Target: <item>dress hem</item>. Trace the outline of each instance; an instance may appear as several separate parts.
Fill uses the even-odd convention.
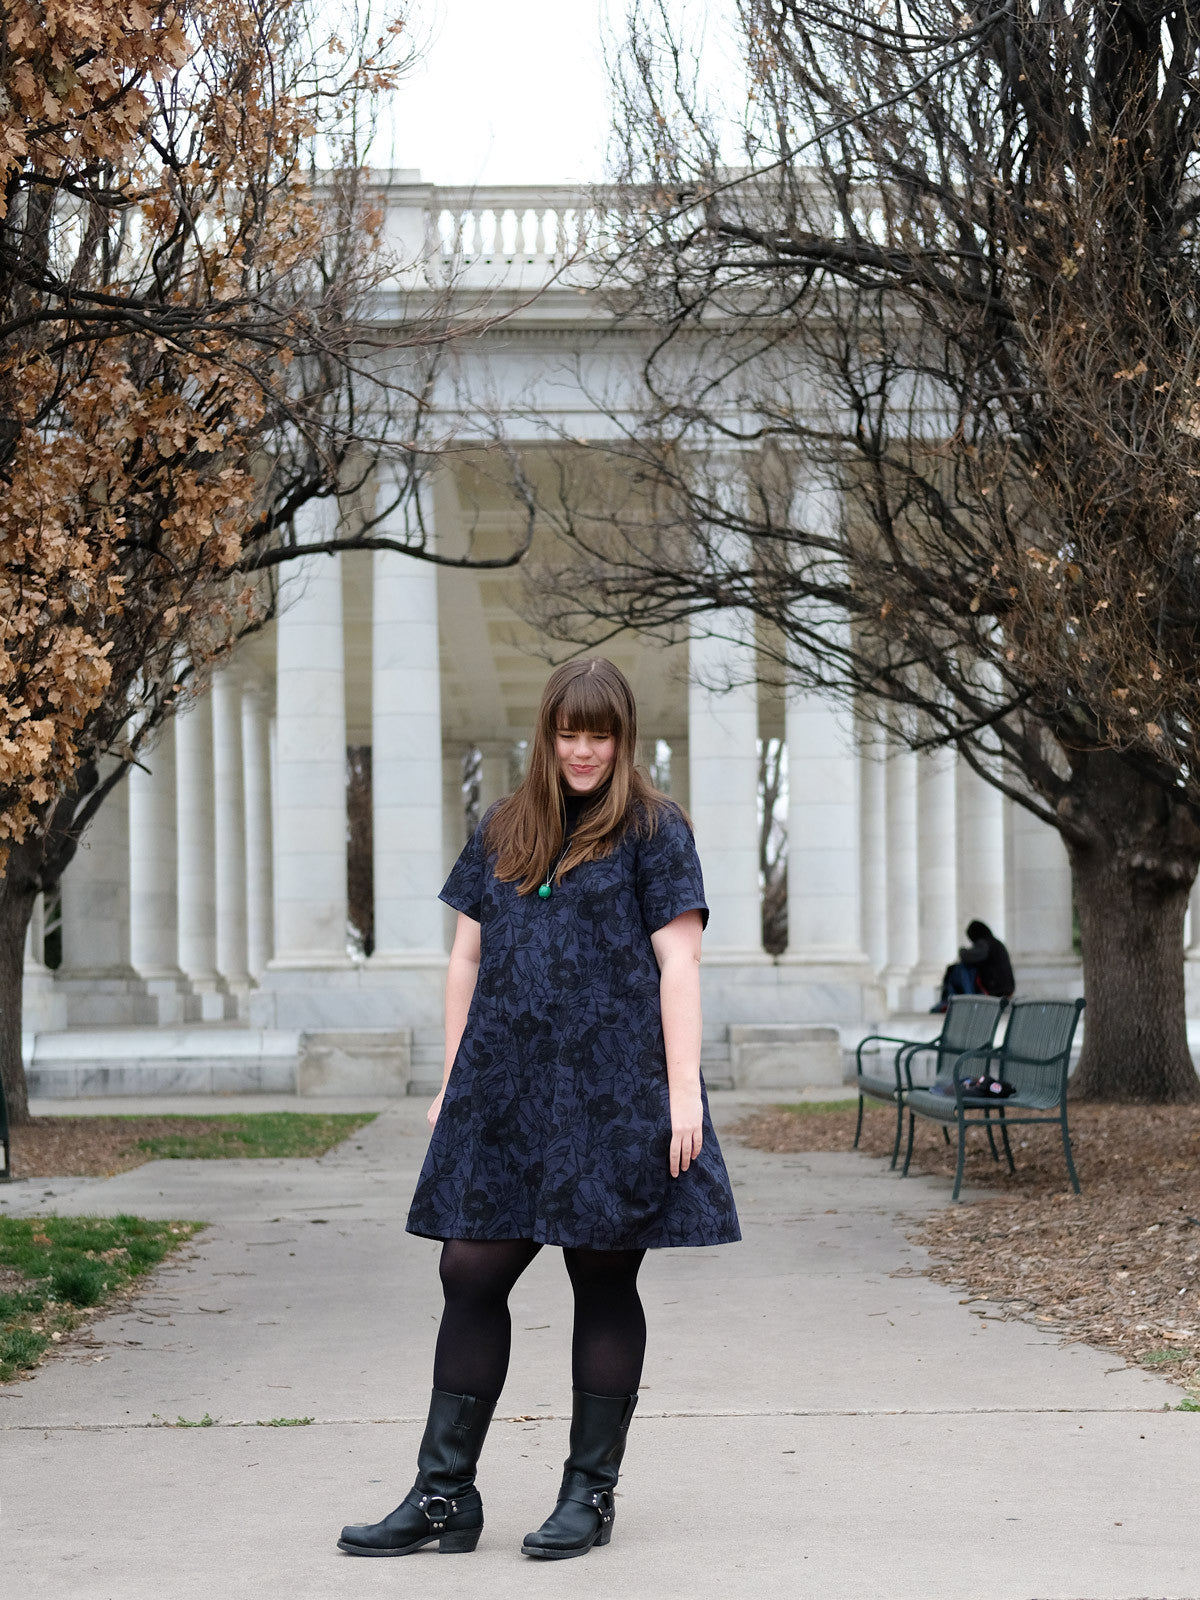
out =
[[[560,1248],[602,1250],[705,1248],[742,1241],[740,1229],[720,1238],[699,1240],[681,1239],[661,1239],[651,1242],[632,1237],[616,1244],[610,1241],[598,1243],[589,1238],[550,1237],[546,1230],[535,1229],[532,1233],[507,1234],[460,1231],[433,1232],[406,1224],[406,1233],[443,1243],[452,1240],[461,1240],[467,1242],[509,1242],[520,1240]]]

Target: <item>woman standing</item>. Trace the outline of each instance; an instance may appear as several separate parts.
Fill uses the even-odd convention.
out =
[[[699,942],[708,915],[691,828],[679,808],[649,785],[635,767],[636,710],[630,686],[615,665],[597,658],[560,666],[546,683],[524,780],[515,794],[491,809],[456,863],[440,897],[459,912],[446,988],[446,1075],[428,1116],[434,1131],[408,1218],[408,1231],[443,1241],[440,1270],[445,1302],[435,1353],[432,1399],[414,1487],[396,1510],[378,1524],[345,1527],[338,1545],[354,1555],[401,1555],[438,1540],[442,1553],[474,1550],[484,1521],[475,1468],[506,1375],[510,1345],[509,1292],[544,1244],[561,1247],[574,1294],[573,1405],[569,1450],[557,1505],[521,1548],[532,1557],[579,1556],[612,1537],[614,1492],[640,1378],[647,1329],[635,1281],[646,1249],[724,1243],[740,1238],[736,1212],[700,1076]]]

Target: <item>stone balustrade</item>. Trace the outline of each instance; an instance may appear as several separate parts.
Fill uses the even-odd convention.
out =
[[[566,274],[573,289],[595,281],[596,266],[611,255],[617,230],[617,214],[605,205],[603,191],[556,186],[491,186],[475,188],[430,185],[412,181],[411,173],[379,174],[380,191],[387,211],[386,236],[400,266],[400,286],[492,290],[511,287],[527,292]]]

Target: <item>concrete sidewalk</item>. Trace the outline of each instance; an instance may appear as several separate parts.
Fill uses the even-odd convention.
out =
[[[883,1164],[851,1155],[769,1156],[725,1143],[747,1237],[740,1246],[651,1254],[642,1277],[651,1342],[611,1546],[572,1563],[532,1564],[516,1548],[552,1505],[567,1439],[570,1302],[558,1252],[544,1251],[513,1295],[514,1363],[480,1473],[488,1524],[477,1554],[444,1561],[428,1550],[398,1564],[344,1558],[333,1546],[341,1522],[384,1515],[409,1486],[426,1401],[437,1312],[436,1245],[404,1235],[403,1219],[425,1142],[422,1103],[403,1100],[322,1161],[157,1162],[108,1180],[37,1181],[0,1190],[0,1209],[14,1215],[46,1210],[205,1218],[214,1225],[125,1312],[98,1320],[90,1343],[0,1393],[3,1511],[0,1566],[5,1591],[29,1600],[334,1599],[399,1592],[498,1600],[517,1595],[812,1600],[1199,1600],[1200,1562],[1194,1487],[1200,1476],[1200,1416],[1174,1411],[1182,1392],[1088,1347],[1065,1346],[1026,1323],[1003,1323],[921,1275],[923,1256],[903,1238],[912,1219],[948,1200],[943,1181],[894,1178]],[[745,1107],[735,1096],[712,1096],[719,1126]],[[313,1417],[310,1427],[256,1427],[278,1417]],[[184,1429],[161,1424],[209,1415],[215,1426]]]

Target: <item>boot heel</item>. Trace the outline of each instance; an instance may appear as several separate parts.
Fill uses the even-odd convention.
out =
[[[594,1542],[597,1547],[606,1545],[610,1542],[613,1531],[613,1523],[611,1520],[603,1524]]]
[[[469,1553],[475,1551],[483,1528],[476,1528],[444,1533],[439,1540],[438,1548],[440,1554],[455,1553]]]

